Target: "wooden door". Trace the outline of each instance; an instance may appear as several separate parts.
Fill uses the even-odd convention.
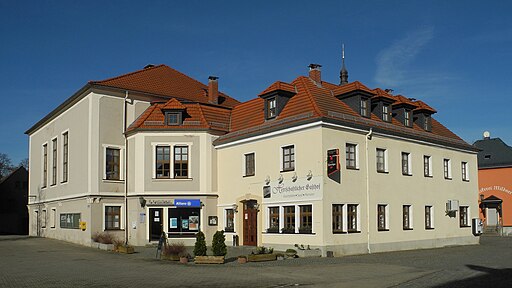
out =
[[[244,203],[243,216],[243,245],[250,246],[257,246],[257,214],[258,210],[254,207],[257,201],[252,200]]]

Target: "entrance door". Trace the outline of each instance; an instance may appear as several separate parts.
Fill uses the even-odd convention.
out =
[[[258,210],[255,208],[256,200],[251,200],[244,203],[243,217],[243,245],[252,246],[257,246],[257,214]]]
[[[159,240],[163,230],[163,208],[149,208],[149,215],[150,213],[149,222],[149,240],[152,241],[157,241]]]
[[[498,218],[497,209],[495,208],[487,208],[487,214],[486,212],[487,220],[487,226],[497,226],[498,224]]]

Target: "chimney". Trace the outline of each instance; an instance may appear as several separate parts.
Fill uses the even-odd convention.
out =
[[[309,73],[309,78],[310,78],[318,84],[321,84],[321,73],[320,69],[321,65],[317,64],[310,64],[308,67],[310,68]]]
[[[218,104],[218,94],[219,96],[218,87],[218,77],[214,76],[209,76],[208,80],[208,101],[213,104]]]

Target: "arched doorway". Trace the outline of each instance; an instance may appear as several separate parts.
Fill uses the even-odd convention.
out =
[[[259,205],[256,200],[248,200],[243,202],[243,245],[248,246],[257,246],[257,229],[258,225],[257,216]]]

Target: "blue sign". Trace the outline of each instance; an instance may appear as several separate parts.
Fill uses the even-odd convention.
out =
[[[201,205],[201,201],[198,199],[175,199],[174,202],[174,206],[179,207],[200,207]]]

